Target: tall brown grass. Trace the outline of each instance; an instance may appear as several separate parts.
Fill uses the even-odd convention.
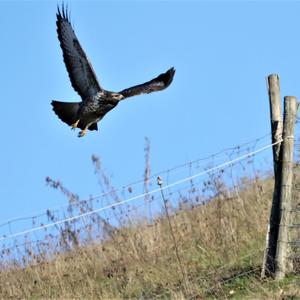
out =
[[[175,249],[166,218],[159,216],[150,224],[139,220],[132,220],[121,227],[113,229],[109,238],[100,244],[91,244],[87,246],[78,247],[69,252],[58,254],[54,259],[41,261],[23,268],[14,266],[2,271],[0,275],[0,297],[5,298],[46,298],[50,297],[61,298],[131,298],[174,297],[197,295],[201,296],[220,292],[218,287],[210,291],[210,287],[222,280],[235,274],[238,270],[242,272],[261,265],[263,249],[273,183],[271,179],[266,180],[245,182],[238,194],[226,199],[221,193],[205,205],[195,206],[189,205],[188,198],[184,205],[185,209],[172,211],[171,221],[181,259],[187,272],[189,288],[188,295],[184,288],[181,270],[175,255]]]
[[[176,193],[176,206],[171,197],[175,196],[172,191],[164,196],[168,216],[157,206],[163,207],[163,202],[151,205],[153,198],[146,196],[142,208],[146,208],[147,214],[141,213],[138,209],[121,206],[110,210],[113,222],[101,215],[93,215],[77,229],[76,223],[69,222],[60,227],[56,236],[46,235],[47,241],[32,250],[28,246],[18,260],[11,260],[3,263],[0,272],[0,298],[7,299],[71,298],[106,299],[115,299],[134,298],[145,299],[160,298],[189,299],[220,298],[225,299],[233,296],[243,289],[250,291],[250,295],[259,291],[262,297],[268,298],[268,291],[260,284],[259,275],[264,251],[266,231],[273,190],[273,176],[260,177],[255,173],[254,177],[232,178],[233,186],[224,179],[224,170],[220,170],[217,174],[211,174],[197,189],[197,184],[191,181],[188,188]],[[92,202],[80,201],[76,195],[65,188],[61,182],[47,178],[48,184],[64,193],[70,200],[70,213],[91,211],[93,206]],[[110,198],[117,203],[121,198],[102,169],[100,159],[94,155],[92,159],[103,193],[108,193]],[[145,155],[146,164],[144,190],[149,190],[149,143]],[[48,210],[48,216],[52,222],[56,220],[56,214]],[[210,190],[210,196],[205,198],[203,192]],[[242,284],[246,277],[250,283]],[[231,284],[236,280],[237,286]]]

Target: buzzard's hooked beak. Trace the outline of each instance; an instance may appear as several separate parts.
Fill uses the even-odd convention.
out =
[[[119,101],[124,99],[124,96],[122,94],[118,93],[112,93],[112,95],[113,99]]]

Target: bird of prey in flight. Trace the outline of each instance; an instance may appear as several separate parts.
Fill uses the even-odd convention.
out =
[[[86,134],[87,130],[98,130],[97,124],[104,116],[108,112],[116,106],[120,101],[129,97],[145,93],[149,93],[162,90],[168,87],[171,83],[175,73],[175,69],[171,68],[166,72],[147,82],[123,90],[119,92],[113,92],[103,89],[98,82],[96,75],[90,62],[80,44],[71,25],[68,10],[63,4],[61,9],[58,7],[56,24],[58,36],[63,53],[64,60],[70,79],[72,85],[74,89],[81,97],[82,102],[68,102],[52,101],[53,110],[59,118],[73,129],[78,128],[82,129],[77,136],[82,137]]]

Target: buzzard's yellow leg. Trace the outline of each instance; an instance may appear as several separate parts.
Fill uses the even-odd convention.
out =
[[[73,131],[76,127],[77,128],[78,125],[80,121],[80,120],[79,118],[76,122],[71,125],[71,128]]]
[[[78,135],[78,137],[82,137],[85,136],[85,135],[87,131],[88,127],[87,127],[85,128],[83,129],[85,130],[80,131]]]

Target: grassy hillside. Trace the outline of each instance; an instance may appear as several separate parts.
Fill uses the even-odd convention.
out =
[[[189,182],[188,188],[168,191],[156,204],[151,203],[154,198],[145,197],[141,210],[149,210],[149,214],[143,214],[138,209],[112,208],[113,219],[109,219],[107,215],[92,215],[81,223],[75,220],[57,227],[57,235],[54,236],[45,230],[45,243],[39,243],[36,247],[26,246],[22,252],[14,245],[17,256],[8,250],[2,251],[0,269],[0,299],[80,298],[99,299],[120,299],[129,298],[150,299],[154,298],[195,299],[295,299],[300,298],[299,286],[300,276],[292,275],[280,282],[260,278],[261,268],[264,252],[266,232],[273,190],[273,178],[269,176],[258,176],[256,170],[254,178],[250,179],[240,173],[240,179],[234,180],[232,169],[228,169],[229,178],[225,176],[226,170],[221,169],[215,174],[211,174],[195,188],[194,182]],[[66,189],[60,182],[47,178],[48,184],[64,193],[70,200],[69,214],[90,212],[94,208],[86,202],[78,202],[78,197]],[[101,184],[108,190],[114,191],[109,179],[101,169],[100,162],[94,155],[92,159]],[[50,221],[56,221],[54,212],[46,211]],[[146,152],[146,163],[145,178],[149,171],[149,157]],[[111,202],[119,202],[118,196],[113,192]],[[232,180],[234,186],[230,186],[228,178]],[[101,240],[96,236],[101,231]],[[155,211],[159,204],[161,209]],[[254,164],[250,159],[247,163]]]
[[[150,299],[154,298],[161,299],[169,298],[180,299],[229,299],[300,299],[299,285],[300,277],[295,275],[279,283],[268,279],[260,280],[261,267],[264,251],[266,230],[273,190],[273,179],[269,177],[262,179],[242,179],[238,191],[233,192],[218,178],[215,182],[207,181],[205,185],[214,185],[215,194],[208,203],[194,202],[198,195],[188,193],[180,195],[177,207],[168,206],[169,218],[162,213],[154,215],[151,221],[138,215],[132,215],[123,222],[121,226],[108,226],[107,235],[104,241],[75,246],[67,251],[54,242],[50,250],[49,244],[38,253],[28,252],[22,258],[22,263],[15,261],[3,267],[0,273],[0,298],[7,299],[71,298],[108,299],[120,299],[129,298]],[[47,258],[47,251],[57,254]],[[79,240],[72,231],[72,240]]]

